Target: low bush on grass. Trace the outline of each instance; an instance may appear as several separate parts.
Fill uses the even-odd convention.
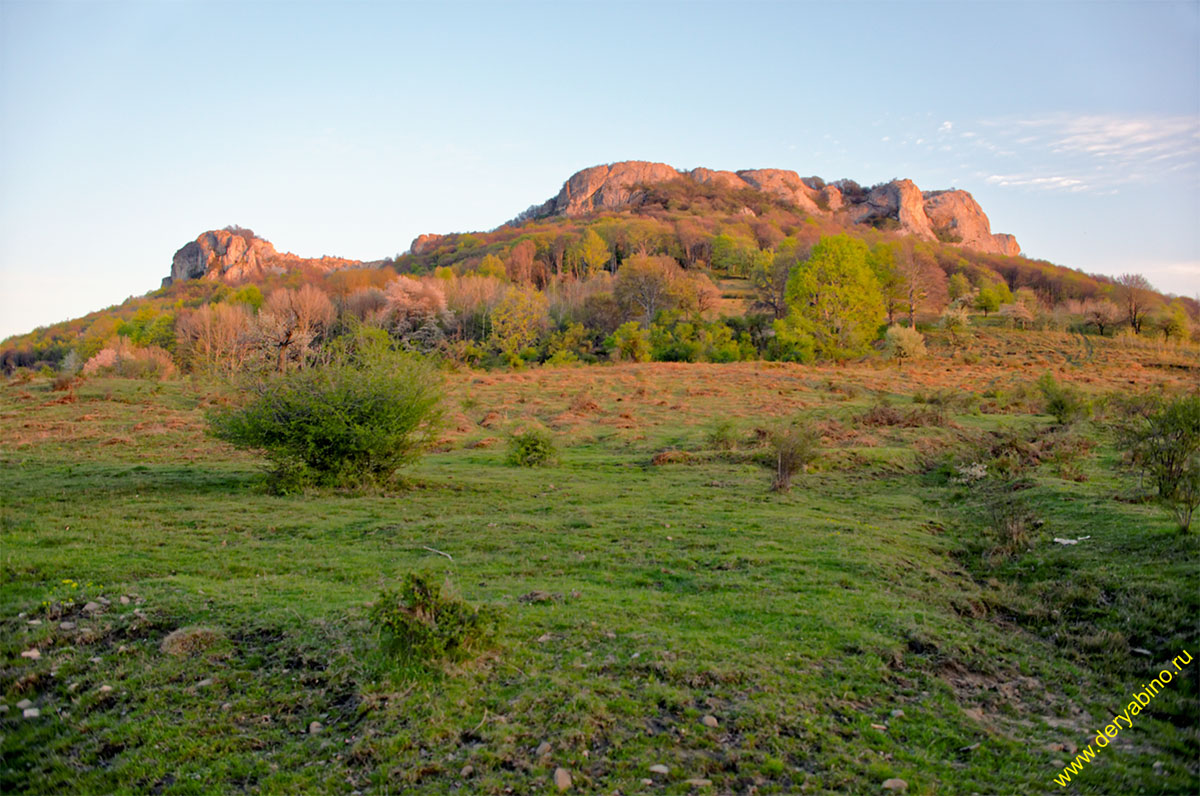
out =
[[[1120,429],[1120,437],[1131,463],[1153,482],[1159,500],[1171,510],[1181,531],[1189,531],[1195,510],[1200,506],[1200,394],[1193,394],[1161,402],[1159,408],[1144,415],[1137,414]]]
[[[514,466],[531,467],[542,466],[551,462],[556,457],[556,447],[550,433],[542,429],[533,428],[514,435],[510,438],[507,462]]]
[[[262,451],[273,466],[273,487],[283,493],[310,483],[346,487],[387,484],[399,468],[416,460],[434,441],[440,425],[441,377],[432,364],[419,356],[392,350],[386,336],[363,332],[332,344],[327,365],[257,377],[244,386],[251,398],[240,406],[213,410],[208,416],[211,435],[237,446]]]
[[[499,613],[491,606],[473,607],[456,595],[448,581],[440,585],[431,573],[411,573],[406,575],[398,588],[384,592],[370,610],[370,618],[378,630],[382,650],[391,658],[408,667],[422,666],[443,661],[461,661],[478,654],[489,645],[497,632],[500,618]]]
[[[927,356],[924,336],[914,328],[894,325],[887,329],[885,340],[885,349],[888,355],[902,367],[904,362],[922,359]]]
[[[734,449],[738,442],[738,434],[736,425],[730,419],[719,419],[711,424],[706,433],[706,441],[709,448],[721,451],[729,451]]]
[[[1050,372],[1046,372],[1038,381],[1038,387],[1044,399],[1046,413],[1054,417],[1058,425],[1068,425],[1089,418],[1092,411],[1091,404],[1081,392],[1073,386],[1059,383]]]
[[[817,460],[820,456],[821,436],[817,429],[803,421],[796,421],[778,426],[769,433],[768,442],[775,468],[775,476],[771,487],[772,491],[787,492],[790,488],[792,479],[795,474]]]

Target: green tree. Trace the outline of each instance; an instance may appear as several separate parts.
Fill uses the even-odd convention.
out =
[[[645,362],[650,360],[650,334],[648,330],[642,329],[636,321],[630,321],[620,326],[614,333],[611,339],[611,347],[615,359],[637,362]]]
[[[1002,303],[1000,294],[994,285],[987,285],[980,289],[975,298],[974,304],[975,308],[983,312],[985,317],[991,312],[997,311]]]
[[[250,284],[239,288],[229,299],[229,303],[240,303],[248,305],[256,312],[261,308],[265,300],[260,288],[256,285]]]
[[[969,281],[965,275],[961,273],[955,273],[950,276],[948,283],[948,297],[951,302],[968,296],[971,291],[971,286]]]
[[[869,250],[862,241],[842,235],[821,238],[807,259],[793,271],[787,283],[786,298],[790,311],[785,323],[812,337],[816,356],[833,359],[846,359],[866,353],[871,343],[878,335],[885,313],[878,282],[868,263]]]
[[[1176,300],[1153,316],[1154,326],[1163,333],[1164,340],[1174,339],[1184,339],[1189,335],[1191,323],[1186,310],[1181,301]]]
[[[533,344],[548,324],[548,301],[545,294],[533,288],[510,288],[492,313],[492,337],[494,345],[505,355],[511,364],[519,364],[521,352]]]
[[[878,243],[871,248],[868,258],[868,262],[879,284],[888,325],[893,325],[895,312],[903,306],[905,297],[904,283],[897,268],[895,245],[888,243]]]
[[[640,311],[642,323],[648,327],[658,311],[674,306],[675,298],[672,292],[673,282],[678,278],[680,270],[676,262],[668,256],[634,255],[625,261],[616,274],[614,293],[619,303],[628,311]]]
[[[605,268],[611,258],[611,253],[607,244],[604,240],[595,230],[588,228],[584,233],[578,244],[578,256],[577,261],[583,271],[580,276],[585,277],[595,273]]]
[[[783,318],[787,313],[786,288],[791,271],[800,263],[794,246],[781,246],[777,253],[759,249],[752,256],[749,268],[751,281],[756,295],[756,306],[770,311],[775,319]]]
[[[710,262],[713,269],[726,272],[733,275],[744,276],[748,274],[755,255],[758,250],[754,242],[745,238],[736,237],[723,233],[714,237],[711,244]]]
[[[508,278],[507,270],[502,259],[494,254],[487,254],[480,263],[477,270],[479,275],[492,277],[503,280]]]

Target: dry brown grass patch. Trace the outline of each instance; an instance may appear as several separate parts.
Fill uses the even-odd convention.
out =
[[[206,651],[224,640],[224,635],[219,631],[211,628],[201,627],[190,627],[177,629],[164,638],[160,646],[161,652],[178,657],[190,657]]]

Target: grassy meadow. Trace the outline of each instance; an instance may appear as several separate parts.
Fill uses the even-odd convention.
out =
[[[1200,655],[1200,536],[1179,534],[1166,510],[1141,498],[1105,420],[1120,395],[1195,388],[1200,365],[1194,350],[1135,347],[1065,335],[982,330],[966,351],[931,336],[931,358],[912,365],[640,364],[447,374],[446,435],[395,490],[361,495],[319,490],[281,498],[265,490],[260,459],[207,437],[203,411],[230,399],[217,383],[91,378],[62,393],[41,378],[0,384],[0,703],[0,790],[6,793],[551,793],[560,767],[577,793],[882,793],[885,780],[904,779],[909,794],[1020,794],[1064,791],[1052,778],[1182,648]],[[1078,794],[1193,793],[1200,789],[1199,663],[1192,664],[1068,786]],[[504,614],[495,646],[474,660],[401,672],[381,653],[368,609],[383,591],[414,570],[446,578],[469,603],[496,605]],[[822,458],[784,494],[771,492],[767,429],[800,414],[821,429]],[[1033,383],[1048,370],[1093,398],[1095,417],[1068,429],[1055,428]],[[507,436],[532,424],[551,430],[560,452],[550,466],[524,469],[505,464]],[[960,465],[987,464],[987,477],[959,484]]]

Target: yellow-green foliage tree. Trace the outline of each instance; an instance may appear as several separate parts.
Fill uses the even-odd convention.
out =
[[[497,256],[493,254],[488,254],[482,259],[477,270],[479,275],[502,279],[508,279],[507,270],[503,261]]]
[[[512,365],[520,364],[521,353],[535,342],[545,329],[549,320],[546,294],[531,288],[510,288],[492,312],[492,342]]]
[[[841,360],[865,354],[878,335],[885,312],[879,284],[868,263],[869,250],[863,242],[843,234],[822,238],[814,247],[808,259],[794,269],[787,283],[786,298],[790,311],[784,323],[799,334],[812,339],[814,352],[818,357]]]
[[[614,293],[618,301],[627,312],[639,312],[644,325],[649,326],[658,311],[674,306],[676,299],[672,291],[673,284],[680,275],[678,264],[671,257],[661,256],[636,255],[626,260],[617,273],[614,288]]]
[[[595,230],[589,228],[584,233],[578,244],[576,264],[582,272],[578,276],[585,277],[595,273],[605,268],[611,258],[611,253],[606,242]]]

